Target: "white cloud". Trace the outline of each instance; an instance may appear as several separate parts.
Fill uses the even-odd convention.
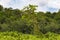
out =
[[[55,8],[60,8],[60,0],[49,0],[49,2],[47,6]]]
[[[11,0],[0,0],[0,5],[6,6]]]
[[[12,4],[11,5],[11,7],[16,8],[20,8],[18,7],[23,8],[24,6],[28,6],[26,5],[30,4],[38,5],[38,11],[51,11],[51,10],[48,9],[55,9],[52,11],[57,10],[60,9],[60,0],[15,0],[13,1],[17,1],[17,4],[16,2]],[[4,0],[0,0],[0,4],[2,4],[2,5],[7,7],[7,6],[10,7],[8,5],[10,4],[8,3],[12,3],[13,0]]]

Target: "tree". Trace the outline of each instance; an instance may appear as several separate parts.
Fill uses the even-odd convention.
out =
[[[3,7],[4,6],[0,5],[0,11],[3,11]]]

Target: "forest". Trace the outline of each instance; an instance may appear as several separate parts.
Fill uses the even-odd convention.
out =
[[[31,5],[27,6],[20,10],[20,9],[6,8],[4,8],[1,4],[0,7],[0,40],[60,40],[60,9],[58,12],[54,12],[52,13],[48,11],[46,12],[40,12],[42,11],[36,12],[36,7],[38,6],[34,5]]]

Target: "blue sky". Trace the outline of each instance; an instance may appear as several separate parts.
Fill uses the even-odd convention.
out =
[[[19,8],[20,9],[24,8],[24,6],[28,6],[29,4],[38,5],[37,10],[37,11],[41,11],[46,12],[47,11],[54,12],[59,10],[60,8],[60,0],[0,0],[0,5],[3,5],[5,7],[11,7],[15,9],[15,8]]]

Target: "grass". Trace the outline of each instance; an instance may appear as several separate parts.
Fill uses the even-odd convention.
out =
[[[44,35],[44,37],[33,35],[29,34],[25,34],[17,32],[0,32],[0,40],[60,40],[60,34],[50,33],[50,32]]]

